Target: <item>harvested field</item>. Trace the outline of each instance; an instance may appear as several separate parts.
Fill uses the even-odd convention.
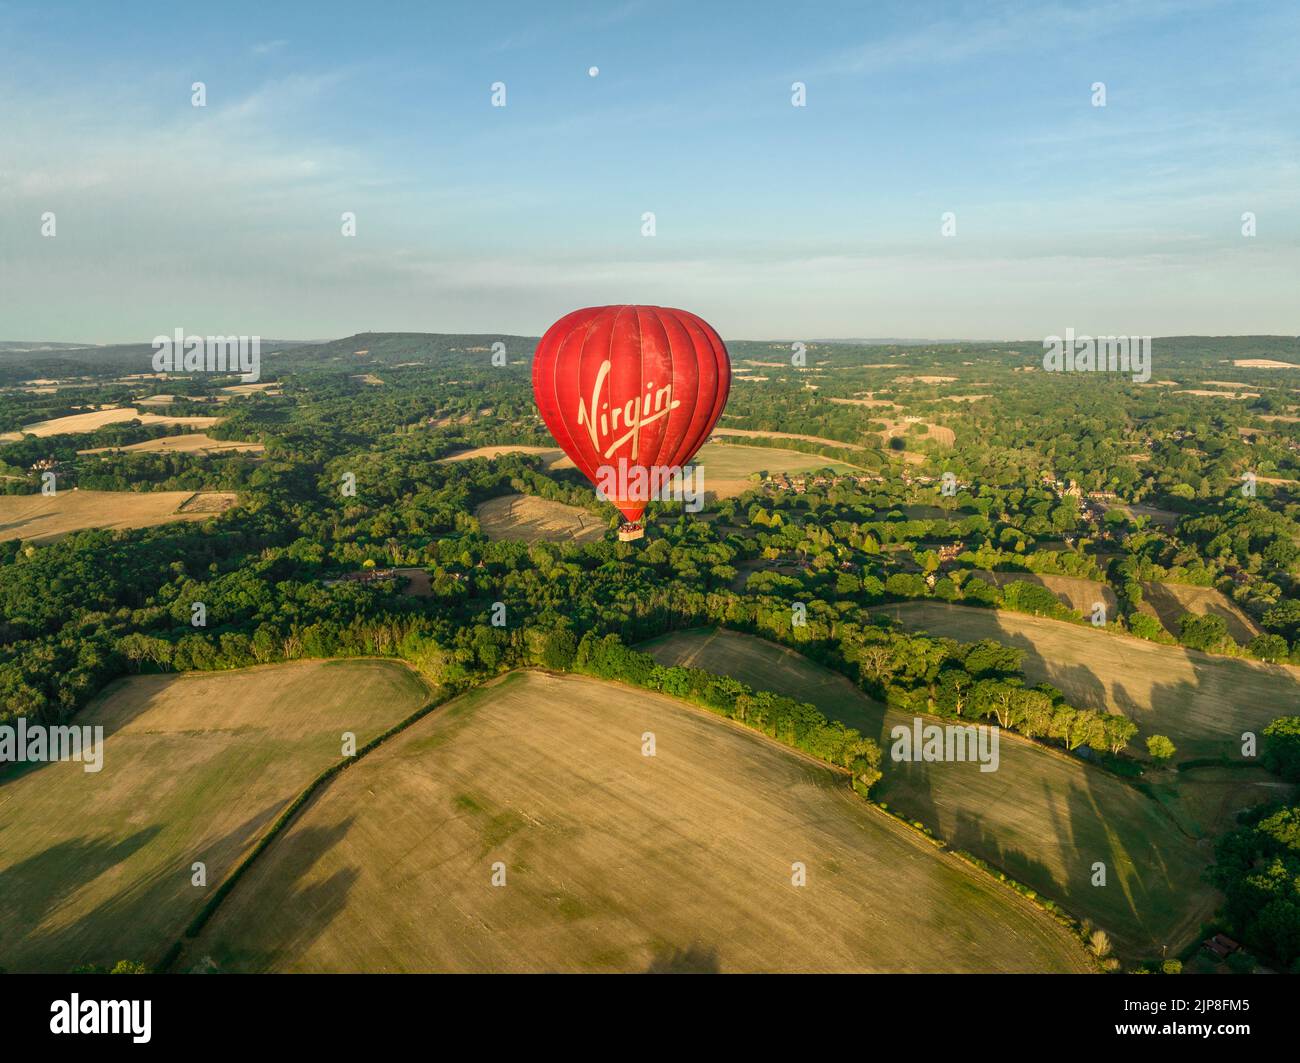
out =
[[[144,676],[117,682],[74,719],[77,725],[104,727],[102,771],[87,773],[79,762],[62,762],[9,772],[0,790],[0,959],[9,970],[67,973],[80,964],[112,965],[123,959],[156,964],[221,882],[276,818],[316,775],[342,758],[341,734],[351,730],[360,746],[415,711],[432,696],[421,679],[408,667],[385,660],[295,662],[226,672]],[[206,886],[192,885],[194,861],[206,864]]]
[[[911,834],[852,793],[844,776],[739,727],[666,697],[585,678],[516,673],[438,709],[333,781],[261,858],[183,959],[183,967],[229,971],[497,972],[1087,970],[1077,940],[1023,900]],[[795,861],[807,867],[807,886],[790,884]],[[641,755],[645,731],[655,733],[656,757]]]
[[[830,397],[829,401],[836,404],[845,405],[854,405],[872,408],[874,407],[893,408],[897,407],[897,403],[886,400],[880,400],[872,398],[846,398]]]
[[[0,495],[0,540],[19,539],[36,543],[48,543],[73,532],[89,528],[124,529],[147,527],[179,520],[207,519],[236,505],[237,495],[232,492],[105,492],[73,489],[59,492],[55,495]]]
[[[275,381],[269,382],[253,383],[225,386],[220,390],[230,396],[249,395],[259,393],[275,396],[283,394],[280,383]]]
[[[504,454],[517,453],[542,455],[544,459],[543,466],[546,470],[574,468],[573,462],[559,448],[521,445],[499,445],[473,448],[455,453],[439,459],[439,463],[452,463],[480,458],[491,460]]]
[[[854,449],[854,444],[822,437],[776,431],[765,431],[737,429],[717,427],[712,431],[712,436],[754,438],[795,439],[834,448]]]
[[[530,495],[510,494],[489,500],[478,507],[475,514],[485,535],[494,540],[551,541],[574,541],[582,543],[600,540],[609,528],[609,524],[587,510]]]
[[[220,422],[221,418],[203,416],[181,417],[170,417],[141,412],[134,407],[120,407],[115,409],[99,410],[57,418],[23,426],[19,431],[0,434],[0,441],[18,441],[25,435],[33,435],[42,438],[60,434],[90,433],[105,425],[135,420],[145,425],[175,425],[204,430]]]
[[[885,422],[886,428],[880,433],[884,442],[897,437],[902,437],[909,441],[933,441],[942,447],[949,448],[955,446],[956,439],[954,430],[945,426],[918,421],[893,420]],[[917,436],[909,434],[909,430],[916,426],[925,430]]]
[[[709,499],[734,497],[758,486],[749,477],[756,473],[765,472],[770,474],[783,473],[794,475],[828,467],[838,473],[855,471],[858,467],[819,455],[768,447],[753,447],[735,444],[707,443],[691,463],[703,467],[705,493]]]
[[[1151,789],[1187,832],[1198,838],[1216,836],[1237,827],[1240,812],[1267,801],[1285,801],[1295,788],[1261,767],[1248,768],[1207,765],[1178,772],[1175,778],[1163,780],[1154,784]]]
[[[1082,578],[1027,572],[1005,571],[971,570],[970,576],[1002,587],[1011,582],[1023,582],[1042,587],[1052,592],[1062,604],[1079,612],[1087,617],[1092,615],[1095,602],[1102,602],[1105,606],[1108,617],[1116,616],[1118,608],[1118,601],[1111,587],[1106,583]]]
[[[165,436],[126,446],[96,448],[78,451],[82,455],[109,453],[150,453],[169,452],[192,453],[212,453],[235,452],[260,453],[266,449],[263,444],[252,442],[213,439],[204,433],[195,432],[172,436]]]
[[[1158,956],[1162,945],[1187,939],[1216,906],[1217,893],[1199,879],[1210,850],[1182,831],[1163,806],[1114,776],[1003,732],[997,771],[985,773],[970,763],[894,762],[889,756],[891,728],[912,726],[912,716],[884,708],[843,677],[784,647],[733,631],[696,629],[672,634],[641,646],[663,664],[683,664],[739,678],[753,686],[813,702],[826,714],[882,742],[884,778],[873,794],[908,819],[922,822],[950,844],[982,858],[1107,931],[1125,956]],[[1110,869],[1107,887],[1091,886],[1092,864],[1099,859]]]
[[[1244,645],[1261,632],[1258,626],[1229,599],[1214,588],[1155,582],[1142,582],[1143,600],[1141,611],[1157,618],[1169,633],[1177,636],[1182,615],[1189,612],[1198,615],[1214,614],[1224,618],[1232,639]]]

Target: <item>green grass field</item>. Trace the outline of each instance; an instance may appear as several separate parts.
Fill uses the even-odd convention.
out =
[[[182,958],[181,968],[230,971],[1081,971],[1089,968],[1078,942],[1062,926],[974,869],[937,850],[854,794],[844,776],[729,722],[669,698],[595,680],[523,672],[459,698],[418,722],[330,783],[261,857]],[[806,866],[807,885],[791,884],[794,863]],[[655,734],[656,756],[641,753],[646,731]],[[493,885],[494,864],[504,868],[505,885]]]
[[[0,963],[8,971],[66,972],[85,964],[111,965],[123,958],[155,964],[214,890],[284,808],[323,770],[341,759],[341,733],[354,731],[358,747],[416,710],[431,698],[425,683],[405,665],[376,660],[298,662],[225,672],[137,677],[115,683],[73,722],[105,728],[103,771],[88,774],[77,762],[11,769],[0,786]],[[190,884],[194,861],[207,864],[206,888]]]
[[[971,763],[897,763],[889,760],[889,730],[896,725],[910,726],[913,717],[883,708],[842,677],[791,650],[751,636],[720,630],[694,630],[675,633],[642,645],[662,663],[688,665],[739,677],[751,685],[811,701],[829,716],[882,741],[885,775],[873,795],[909,819],[921,822],[958,849],[970,851],[1108,932],[1124,955],[1159,955],[1161,946],[1186,941],[1215,908],[1217,895],[1199,876],[1213,853],[1203,834],[1227,825],[1223,817],[1210,817],[1198,810],[1205,801],[1227,801],[1233,810],[1269,795],[1262,779],[1226,798],[1180,781],[1158,802],[1117,777],[1002,733],[999,770],[983,774]],[[1106,864],[1107,885],[1092,886],[1093,863]],[[1184,811],[1181,801],[1197,805]]]

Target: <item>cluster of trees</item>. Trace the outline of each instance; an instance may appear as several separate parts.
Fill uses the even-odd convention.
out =
[[[1300,661],[1300,611],[1291,542],[1300,535],[1296,506],[1279,513],[1258,500],[1217,499],[1215,513],[1184,517],[1178,531],[1147,528],[1145,515],[1129,520],[1113,510],[1102,523],[1112,538],[1101,543],[1097,526],[1081,519],[1075,500],[1038,487],[979,485],[945,498],[932,488],[909,487],[899,482],[858,485],[847,481],[794,494],[752,496],[723,505],[720,525],[740,558],[798,562],[751,573],[746,586],[753,592],[849,596],[863,602],[926,597],[1006,608],[1076,622],[1086,619],[1028,579],[997,589],[980,580],[980,570],[1056,574],[1110,583],[1120,607],[1108,620],[1140,637],[1171,644],[1180,641],[1143,607],[1143,581],[1165,581],[1217,588],[1236,601],[1264,627],[1264,634],[1244,646],[1193,620],[1185,644],[1267,661]],[[1202,558],[1200,545],[1210,531],[1231,528],[1244,563],[1232,557]],[[964,546],[953,562],[943,562],[936,547],[958,541]],[[946,515],[917,517],[921,508],[946,511]]]
[[[1289,782],[1300,783],[1300,716],[1288,716],[1275,719],[1264,731],[1265,738],[1262,761],[1265,768]]]
[[[737,679],[689,667],[660,665],[651,655],[628,647],[614,634],[598,637],[589,631],[578,644],[571,664],[577,671],[605,679],[616,680],[688,700],[829,763],[851,770],[855,786],[866,793],[880,777],[881,750],[876,742],[837,721],[830,721],[812,704],[767,691],[757,691]]]
[[[1243,944],[1286,965],[1296,965],[1300,957],[1300,806],[1264,806],[1243,815],[1242,826],[1220,839],[1215,850],[1216,862],[1210,872],[1210,879],[1226,896],[1224,916]]]
[[[1300,974],[1300,808],[1293,799],[1287,803],[1268,802],[1239,815],[1239,827],[1221,838],[1215,846],[1215,864],[1207,871],[1207,878],[1225,894],[1224,917],[1232,934],[1249,947]],[[1264,730],[1263,766],[1290,782],[1300,782],[1300,715],[1277,718]]]
[[[971,720],[991,719],[1030,738],[1055,742],[1070,751],[1086,746],[1119,754],[1136,733],[1137,728],[1127,717],[1069,706],[1060,691],[1046,683],[1028,688],[1020,671],[1022,652],[987,639],[968,645],[951,640],[846,625],[841,629],[843,658],[856,667],[860,684],[874,696],[903,711],[923,711]]]

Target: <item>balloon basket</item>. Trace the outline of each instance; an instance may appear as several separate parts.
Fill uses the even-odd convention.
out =
[[[618,533],[618,539],[623,542],[628,542],[640,539],[644,537],[645,530],[643,525],[639,522],[631,523],[627,522],[623,522],[619,524]]]

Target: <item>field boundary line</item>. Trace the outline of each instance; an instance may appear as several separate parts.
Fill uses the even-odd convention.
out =
[[[443,705],[468,691],[442,690],[442,697],[435,696],[414,712],[360,747],[354,755],[340,760],[317,775],[280,814],[251,850],[225,878],[184,930],[181,938],[174,942],[154,969],[155,973],[167,973],[183,951],[185,941],[196,939],[222,903],[257,859],[290,824],[301,810],[336,776],[383,744]],[[499,676],[470,690],[482,689],[503,677]]]

